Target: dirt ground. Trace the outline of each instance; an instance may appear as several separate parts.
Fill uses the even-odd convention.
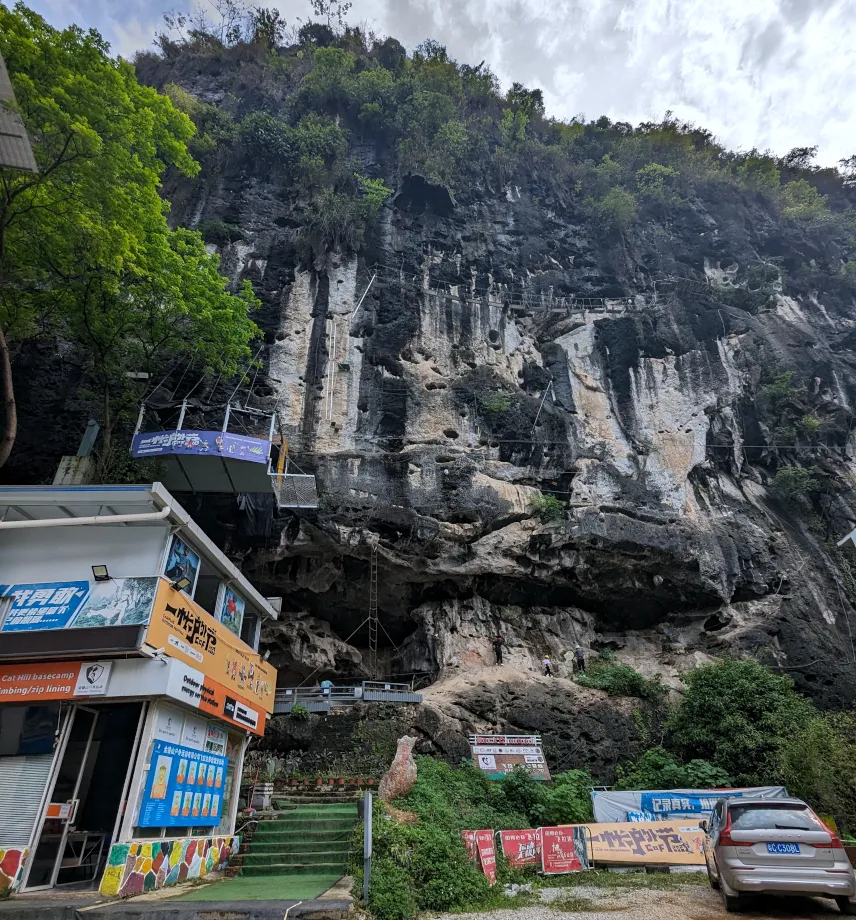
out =
[[[820,898],[800,897],[789,898],[769,897],[755,897],[748,899],[740,915],[727,915],[718,893],[706,887],[690,886],[667,890],[638,889],[610,890],[582,885],[574,888],[542,889],[539,893],[542,902],[524,906],[498,910],[489,913],[444,915],[439,920],[477,920],[558,920],[662,920],[721,920],[726,917],[744,916],[753,920],[813,920],[841,915],[834,901]]]

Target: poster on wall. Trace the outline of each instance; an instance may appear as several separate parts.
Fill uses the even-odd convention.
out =
[[[167,557],[164,574],[173,584],[185,578],[189,580],[190,584],[184,591],[189,597],[193,597],[200,566],[200,558],[179,536],[173,535]]]
[[[77,617],[71,625],[76,628],[130,625],[143,625],[149,621],[157,587],[158,580],[155,576],[114,579],[106,582],[95,583],[84,606]]]
[[[71,624],[89,594],[90,584],[87,580],[66,582],[6,585],[0,587],[0,597],[13,596],[15,599],[0,626],[0,632],[10,632],[37,630],[62,629]]]
[[[226,773],[228,764],[225,757],[162,741],[154,741],[144,796],[141,802],[137,824],[141,827],[214,827],[220,823]]]
[[[207,720],[186,715],[184,721],[181,739],[181,744],[199,750],[204,750],[207,731]]]
[[[222,593],[222,598],[219,613],[219,620],[234,634],[240,637],[244,613],[244,601],[232,588],[225,586]]]
[[[145,640],[153,649],[163,648],[168,656],[179,659],[226,689],[230,695],[221,701],[227,718],[253,728],[256,718],[243,701],[259,705],[267,713],[272,713],[277,672],[244,642],[193,601],[174,589],[170,583],[161,580]]]
[[[209,722],[207,726],[204,750],[208,752],[223,755],[226,753],[226,746],[228,734],[224,729],[220,727],[215,723]]]

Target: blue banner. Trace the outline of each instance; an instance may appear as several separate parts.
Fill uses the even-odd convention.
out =
[[[86,581],[74,581],[72,582],[23,584],[8,586],[0,586],[0,596],[13,595],[15,599],[0,628],[2,632],[57,629],[65,628],[71,624],[90,592],[90,583]]]
[[[737,790],[724,790],[720,792],[711,791],[701,795],[682,794],[678,792],[661,791],[657,792],[641,792],[641,811],[651,813],[656,821],[658,815],[675,815],[706,814],[712,810],[720,798],[727,797],[739,797],[743,794]]]
[[[137,824],[142,827],[211,827],[220,825],[227,764],[225,757],[162,741],[155,741],[146,786]]]
[[[140,458],[175,455],[221,456],[225,459],[232,459],[267,464],[270,454],[271,441],[223,432],[181,430],[139,434],[133,437],[131,453],[134,458]]]

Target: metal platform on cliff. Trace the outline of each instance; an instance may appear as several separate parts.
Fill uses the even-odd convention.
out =
[[[274,493],[279,509],[311,509],[319,507],[315,476],[291,471],[286,441],[278,446],[277,466],[273,464],[275,414],[233,405],[226,406],[220,431],[184,427],[189,406],[187,400],[176,406],[159,407],[160,411],[176,408],[180,410],[175,428],[145,431],[149,407],[141,406],[130,454],[136,459],[155,459],[164,466],[159,478],[169,490],[203,493]],[[237,423],[243,428],[242,434],[228,429]]]

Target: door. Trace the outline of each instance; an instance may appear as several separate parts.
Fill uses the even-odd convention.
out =
[[[86,839],[80,840],[73,830],[79,806],[79,795],[81,783],[89,765],[92,742],[98,719],[97,710],[79,706],[74,709],[67,742],[39,838],[32,857],[25,890],[32,890],[53,887],[61,870],[73,861],[79,866],[88,856]],[[93,869],[93,879],[97,869],[96,865]]]

